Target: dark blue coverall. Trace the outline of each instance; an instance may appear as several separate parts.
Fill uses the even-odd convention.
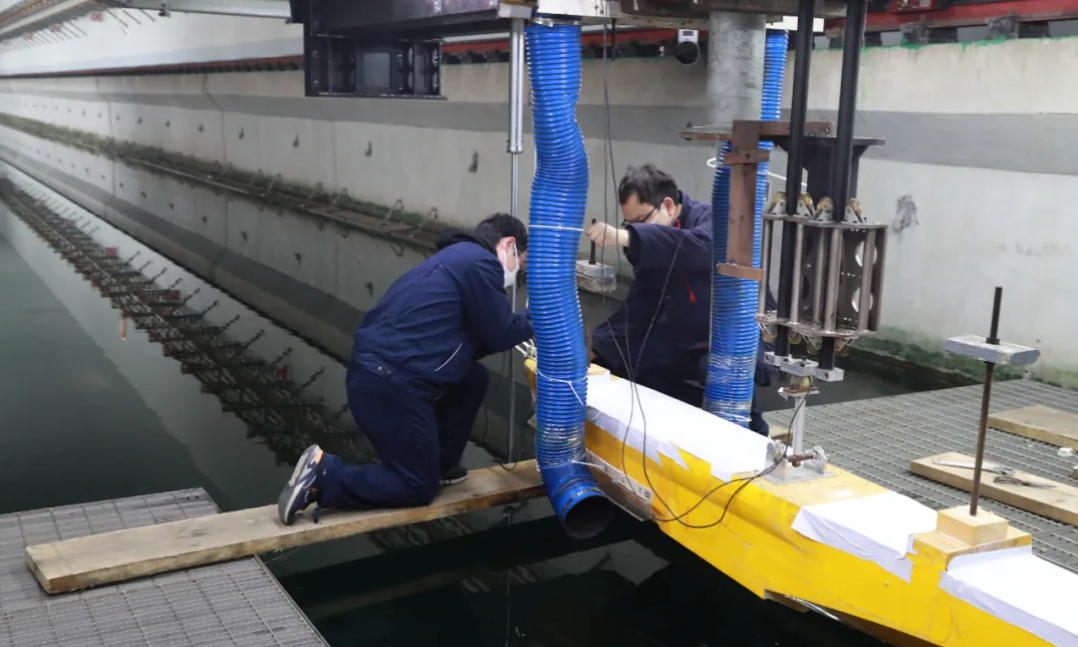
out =
[[[607,321],[597,327],[592,334],[593,361],[620,377],[628,378],[627,356],[637,383],[695,406],[702,406],[707,373],[707,357],[710,339],[710,321],[713,225],[711,204],[696,201],[681,191],[681,214],[672,225],[632,224],[627,226],[631,238],[625,256],[634,267],[634,279],[625,302]],[[762,339],[756,369],[756,385],[768,385],[775,374],[763,361]],[[754,396],[749,429],[765,435],[770,432],[760,410],[756,408]]]
[[[469,233],[453,232],[440,238],[437,253],[399,278],[367,316],[354,334],[354,345],[346,379],[348,405],[361,432],[369,438],[381,460],[380,464],[345,464],[339,457],[327,454],[320,506],[341,509],[427,505],[440,490],[440,477],[459,463],[488,387],[488,372],[478,361],[486,355],[505,351],[534,336],[529,311],[513,314],[504,290],[503,269],[493,248]]]

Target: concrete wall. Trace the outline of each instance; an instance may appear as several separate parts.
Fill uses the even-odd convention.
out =
[[[400,274],[421,261],[424,255],[408,247],[398,247],[294,213],[264,209],[253,203],[182,184],[177,181],[0,126],[0,157],[227,291],[293,329],[311,337],[341,358],[349,355],[352,334],[362,317]]]
[[[1078,38],[865,50],[856,134],[887,138],[887,145],[868,154],[862,165],[858,194],[868,218],[891,223],[883,323],[888,327],[880,347],[914,359],[943,361],[926,357],[925,351],[939,351],[945,337],[963,334],[988,334],[994,286],[1004,286],[1001,331],[1003,339],[1040,348],[1043,355],[1034,372],[1040,378],[1078,386],[1078,354],[1069,331],[1069,301],[1075,293],[1070,278],[1078,268],[1075,246],[1078,224],[1056,205],[1078,188],[1078,87]],[[838,102],[838,55],[828,52],[814,58],[810,107],[822,116]]]
[[[21,80],[9,80],[0,85],[0,111],[188,155],[314,187],[320,183],[329,194],[346,188],[350,196],[389,206],[400,200],[407,210],[424,214],[436,209],[440,220],[470,225],[493,212],[510,210],[510,174],[506,149],[508,110],[506,106],[507,66],[502,64],[448,66],[443,79],[449,101],[303,99],[303,72]],[[602,217],[604,190],[614,219],[613,185],[629,164],[647,160],[677,171],[685,189],[696,196],[709,196],[712,173],[705,162],[712,155],[710,146],[688,145],[677,134],[687,122],[704,123],[704,68],[684,68],[659,59],[627,59],[609,67],[610,111],[614,164],[604,155],[607,113],[603,100],[601,62],[587,62],[582,104],[578,112],[591,162],[589,217]],[[525,154],[521,158],[521,209],[526,211],[534,168],[530,117],[526,116]],[[641,84],[639,79],[664,79],[658,84]]]
[[[1078,386],[1078,355],[1065,333],[1067,278],[1075,269],[1069,220],[1059,215],[1058,196],[1072,194],[1078,167],[1073,155],[1078,135],[1078,38],[869,49],[864,51],[857,134],[886,137],[887,146],[869,153],[862,164],[859,193],[868,218],[892,223],[884,312],[885,335],[860,344],[929,363],[947,364],[941,340],[956,334],[986,334],[993,286],[1004,285],[1003,335],[1007,340],[1038,346],[1045,353],[1035,373],[1050,380]],[[304,99],[300,72],[9,80],[0,87],[0,111],[175,151],[298,182],[321,183],[328,192],[346,188],[351,196],[388,206],[400,199],[408,210],[423,213],[436,208],[441,220],[467,225],[492,212],[508,210],[509,184],[506,141],[506,65],[480,64],[445,67],[443,80],[449,102]],[[579,116],[592,164],[587,218],[619,219],[612,186],[628,164],[652,161],[673,173],[692,196],[708,199],[713,171],[706,166],[711,147],[680,141],[677,131],[687,123],[704,123],[705,67],[684,68],[669,59],[623,59],[605,68],[610,108],[605,103],[602,62],[587,61]],[[299,271],[301,285],[312,285],[355,307],[372,300],[355,279],[367,275],[336,235],[278,216],[242,212],[250,207],[228,206],[229,216],[202,223],[197,208],[220,210],[221,198],[200,197],[179,216],[153,179],[118,170],[89,173],[81,175],[118,198],[186,231],[196,231],[248,259],[287,276],[295,274],[294,250],[338,260]],[[839,91],[839,52],[815,52],[809,105],[816,117],[832,118]],[[276,22],[249,21],[240,29],[246,53],[295,37]],[[200,35],[187,50],[178,49],[174,38],[157,48],[174,58],[206,56]],[[530,137],[522,161],[522,213],[526,215],[533,158]],[[60,63],[71,44],[40,48],[35,64]],[[169,28],[183,34],[205,25],[189,15]],[[21,139],[9,144],[28,156],[40,146]],[[31,64],[3,55],[3,70]],[[614,163],[605,153],[608,114]],[[781,152],[771,169],[784,175]],[[236,228],[248,232],[248,240],[236,239]],[[405,266],[415,259],[385,259]]]

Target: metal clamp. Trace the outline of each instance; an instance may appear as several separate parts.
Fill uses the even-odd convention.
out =
[[[790,356],[777,357],[774,352],[768,351],[764,356],[765,363],[778,368],[784,373],[794,376],[815,379],[826,382],[838,382],[844,380],[844,370],[839,368],[825,369],[820,368],[818,363],[812,360],[804,359],[796,359]]]
[[[830,476],[834,476],[835,472],[827,470],[828,460],[824,450],[818,446],[814,446],[809,452],[797,453],[785,443],[772,441],[768,445],[767,451],[768,465],[777,465],[773,470],[766,474],[765,478],[776,483],[789,483]]]

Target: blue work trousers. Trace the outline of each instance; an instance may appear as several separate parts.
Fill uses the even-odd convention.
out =
[[[433,400],[418,398],[385,377],[365,369],[357,369],[350,374],[348,382],[348,405],[359,429],[371,441],[382,462],[375,464],[350,464],[335,456],[327,453],[320,505],[327,508],[350,509],[421,506],[429,504],[439,491],[441,474],[460,463],[467,442],[488,388],[489,376],[486,367],[476,362],[462,381],[450,387]]]

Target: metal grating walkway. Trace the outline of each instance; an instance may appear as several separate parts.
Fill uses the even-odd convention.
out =
[[[973,386],[862,400],[812,407],[809,401],[806,445],[820,445],[834,465],[908,496],[936,510],[970,503],[968,493],[909,473],[909,461],[950,450],[974,455],[983,386]],[[1070,473],[1078,458],[1058,458],[1056,446],[989,428],[986,442],[985,461],[994,461],[1019,470],[1075,485]],[[1015,527],[1034,535],[1034,553],[1071,571],[1078,572],[1078,528],[981,497],[981,506],[1009,519]],[[994,383],[990,411],[995,412],[1039,404],[1078,414],[1078,392],[1023,379]],[[792,410],[770,411],[765,418],[788,425]]]
[[[250,558],[64,595],[46,596],[25,563],[24,546],[218,513],[216,506],[203,490],[195,489],[108,501],[0,515],[0,647],[61,645],[65,647],[206,646],[242,645],[246,647],[323,646],[327,645],[259,560]]]

